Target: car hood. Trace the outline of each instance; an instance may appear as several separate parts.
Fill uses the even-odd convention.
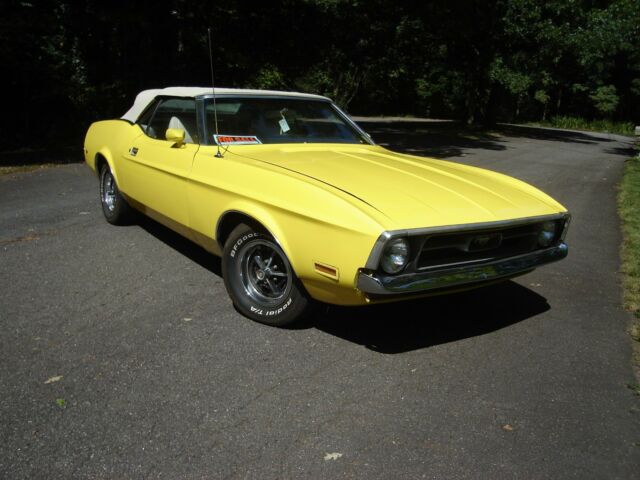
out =
[[[333,145],[313,145],[261,146],[253,151],[251,157],[320,181],[350,194],[381,212],[394,223],[394,228],[408,228],[496,221],[544,215],[565,211],[564,207],[545,194],[525,183],[510,177],[486,170],[450,162],[395,153],[378,146]]]

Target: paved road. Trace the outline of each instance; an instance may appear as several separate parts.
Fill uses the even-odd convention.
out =
[[[70,165],[0,178],[0,478],[257,478],[448,478],[599,478],[636,478],[640,464],[639,402],[627,385],[634,382],[628,326],[631,317],[621,309],[618,268],[619,229],[615,204],[616,189],[629,148],[628,141],[588,134],[509,128],[504,136],[470,136],[428,124],[375,122],[364,124],[374,138],[397,149],[436,156],[506,172],[543,188],[573,210],[570,258],[512,282],[464,294],[379,307],[325,309],[305,328],[284,331],[249,322],[234,311],[219,276],[219,261],[151,221],[119,229],[104,223],[97,200],[97,182],[83,165]]]

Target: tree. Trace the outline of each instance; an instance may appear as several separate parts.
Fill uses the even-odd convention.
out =
[[[611,116],[616,110],[619,100],[615,86],[611,85],[599,86],[589,97],[590,97],[599,113],[605,116]]]
[[[12,115],[3,116],[3,128],[21,127],[15,134],[2,137],[0,148],[56,142],[80,144],[86,126],[95,119],[120,116],[139,90],[170,85],[209,85],[207,27],[214,28],[213,56],[217,86],[294,89],[327,95],[352,112],[379,114],[415,114],[454,118],[468,122],[544,118],[550,115],[603,116],[640,122],[640,11],[637,0],[450,0],[446,2],[420,2],[416,0],[284,0],[280,2],[163,0],[131,2],[20,1],[9,0],[0,20],[0,53],[6,74],[0,81],[22,107]]]

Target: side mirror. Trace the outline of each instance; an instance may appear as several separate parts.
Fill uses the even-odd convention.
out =
[[[166,130],[165,136],[166,140],[174,143],[173,147],[179,147],[183,145],[185,137],[185,131],[182,129],[170,128]]]

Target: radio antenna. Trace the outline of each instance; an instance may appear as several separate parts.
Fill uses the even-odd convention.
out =
[[[220,145],[218,140],[219,136],[218,126],[217,109],[215,87],[214,73],[213,62],[212,45],[211,30],[211,26],[208,29],[208,39],[209,55],[210,65],[211,79],[213,98],[214,113],[215,135],[215,142],[217,146],[217,152],[214,156],[218,158],[222,158],[223,156],[220,150]]]

